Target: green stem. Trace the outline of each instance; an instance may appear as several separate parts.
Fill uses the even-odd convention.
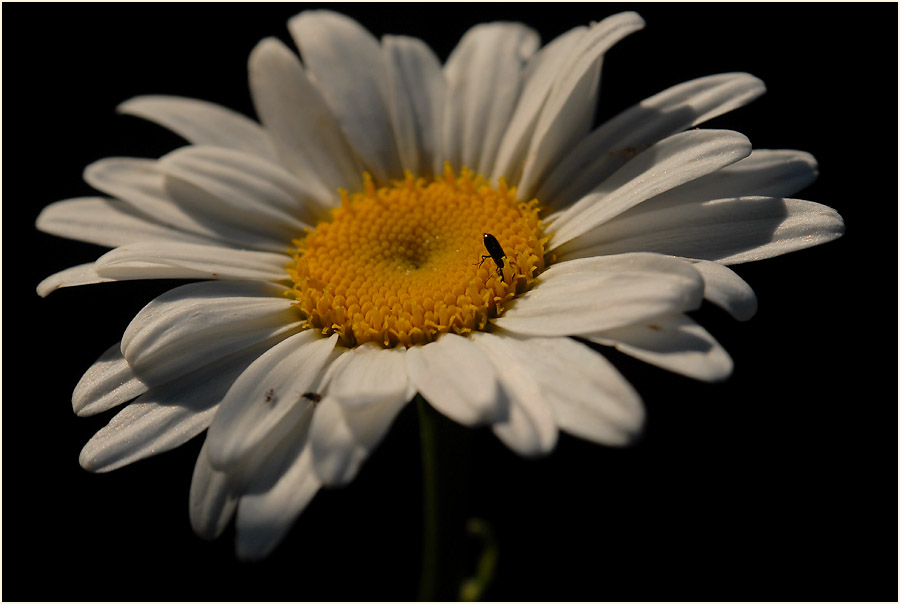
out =
[[[463,553],[465,545],[465,482],[468,458],[468,447],[469,431],[444,417],[430,406],[421,396],[417,396],[422,452],[424,499],[424,544],[419,601],[452,601],[458,599],[462,570]]]
[[[420,581],[419,601],[434,601],[437,587],[439,540],[439,505],[436,451],[437,439],[434,419],[430,416],[433,412],[421,396],[417,396],[417,403],[419,414],[422,453],[424,502],[424,541],[423,562]]]

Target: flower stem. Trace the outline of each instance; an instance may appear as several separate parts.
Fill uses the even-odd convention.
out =
[[[462,563],[465,544],[465,481],[468,462],[468,449],[469,431],[446,418],[432,408],[421,396],[417,396],[422,452],[424,499],[424,546],[419,595],[419,601],[456,601],[459,596],[459,588],[462,578]]]

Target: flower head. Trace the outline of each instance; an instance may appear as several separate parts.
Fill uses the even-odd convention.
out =
[[[156,278],[204,279],[172,290],[149,303],[75,388],[74,411],[89,416],[129,402],[83,449],[80,462],[86,469],[105,472],[181,444],[208,429],[190,490],[191,522],[200,536],[216,537],[236,515],[239,555],[259,558],[272,550],[320,487],[350,482],[405,404],[418,392],[438,411],[464,425],[487,425],[512,451],[531,456],[551,452],[561,430],[601,444],[624,444],[640,430],[644,414],[636,391],[589,342],[612,347],[649,363],[704,381],[727,378],[733,362],[714,338],[686,314],[708,300],[744,321],[756,312],[754,292],[726,265],[756,260],[823,243],[841,235],[844,223],[831,208],[789,197],[816,177],[816,161],[802,151],[754,150],[745,136],[729,131],[693,128],[752,100],[765,90],[760,80],[746,73],[708,76],[663,90],[592,130],[601,59],[613,44],[644,25],[640,16],[628,12],[568,32],[541,48],[534,31],[517,23],[477,25],[464,36],[443,66],[420,40],[393,35],[377,41],[354,20],[328,11],[308,11],[288,22],[304,62],[275,38],[261,41],[250,56],[250,85],[260,124],[204,101],[162,96],[137,97],[119,108],[169,127],[191,143],[157,160],[109,157],[86,168],[85,180],[110,198],[82,198],[53,203],[37,220],[43,231],[114,247],[95,262],[69,269],[44,280],[37,291],[112,280]]]

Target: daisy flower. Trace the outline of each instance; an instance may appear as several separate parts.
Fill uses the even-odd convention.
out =
[[[404,407],[418,395],[431,408],[464,426],[486,426],[511,450],[526,457],[551,453],[561,431],[604,445],[625,445],[640,431],[645,414],[637,391],[601,354],[605,346],[678,374],[709,382],[728,378],[733,362],[715,338],[689,316],[706,301],[745,321],[757,310],[753,290],[727,266],[764,259],[834,240],[843,232],[843,220],[831,208],[791,197],[816,178],[816,161],[802,151],[754,149],[742,133],[697,127],[762,95],[765,85],[751,74],[722,72],[662,90],[593,128],[601,64],[611,46],[644,26],[641,17],[629,11],[574,29],[542,45],[533,29],[517,23],[492,22],[469,29],[443,64],[423,41],[399,35],[376,39],[355,21],[332,11],[303,11],[287,23],[300,55],[275,38],[261,40],[249,57],[250,87],[259,122],[200,99],[140,95],[118,109],[169,128],[190,143],[158,159],[107,157],[85,168],[85,181],[104,195],[70,199],[46,207],[36,225],[46,232],[113,248],[95,261],[51,275],[37,287],[42,297],[61,287],[135,279],[195,279],[152,300],[82,378],[72,395],[75,412],[86,417],[125,405],[84,447],[79,462],[89,471],[106,472],[178,446],[206,431],[188,496],[191,524],[200,537],[215,538],[234,520],[238,556],[253,559],[269,555],[320,488],[351,482]]]

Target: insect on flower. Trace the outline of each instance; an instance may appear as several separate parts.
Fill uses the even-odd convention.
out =
[[[513,262],[509,261],[499,242],[494,235],[487,233],[483,233],[483,239],[484,245],[489,255],[482,255],[481,261],[476,265],[480,267],[487,258],[491,258],[496,265],[497,274],[501,277],[501,281],[505,283],[503,270],[506,259],[512,266]]]

